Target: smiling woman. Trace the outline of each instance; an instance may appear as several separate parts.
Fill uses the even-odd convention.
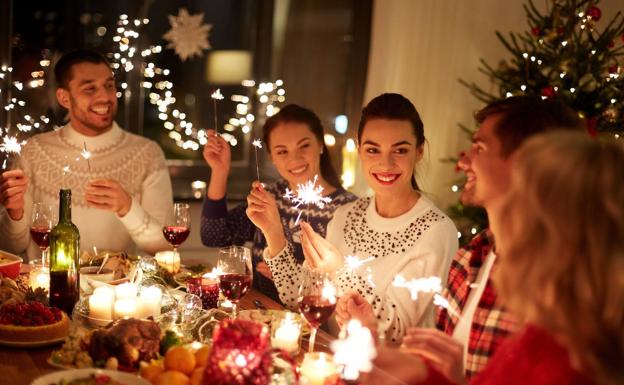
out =
[[[394,288],[391,284],[394,277],[401,273],[406,279],[435,276],[444,279],[450,259],[457,249],[457,233],[452,221],[419,191],[413,178],[414,166],[422,158],[424,138],[423,126],[417,111],[410,101],[398,94],[383,94],[373,99],[363,110],[358,135],[361,144],[359,150],[363,173],[376,196],[362,198],[339,208],[327,227],[327,240],[316,234],[310,228],[304,225],[303,248],[307,262],[311,266],[334,274],[336,284],[345,294],[339,302],[353,300],[361,305],[365,300],[371,304],[381,332],[393,341],[399,341],[407,327],[416,325],[433,326],[433,309],[430,296],[420,295],[415,304],[407,290]],[[296,286],[305,273],[303,268],[293,263],[293,257],[286,248],[275,255],[268,250],[264,255],[272,272],[282,300],[288,305],[296,302]],[[352,269],[345,265],[344,256],[353,256],[365,262]]]

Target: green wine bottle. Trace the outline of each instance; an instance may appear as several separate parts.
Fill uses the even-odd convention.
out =
[[[50,305],[58,308],[64,311],[71,316],[73,308],[79,297],[79,247],[80,237],[78,229],[71,221],[71,190],[67,189],[60,189],[59,223],[51,230],[50,237]]]

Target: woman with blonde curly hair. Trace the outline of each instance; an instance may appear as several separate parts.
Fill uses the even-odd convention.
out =
[[[510,192],[501,198],[490,218],[500,262],[494,274],[496,287],[506,306],[524,322],[524,328],[506,342],[496,353],[482,372],[471,381],[471,385],[494,384],[584,385],[589,384],[612,385],[624,383],[624,174],[624,148],[621,143],[593,140],[579,133],[554,132],[530,138],[516,154]],[[377,364],[386,371],[394,373],[405,383],[447,384],[451,382],[418,358],[384,352]],[[367,383],[378,383],[373,374]]]

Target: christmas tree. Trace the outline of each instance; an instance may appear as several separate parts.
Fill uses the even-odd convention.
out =
[[[592,135],[614,135],[617,139],[624,134],[624,19],[620,11],[609,21],[602,20],[602,11],[598,6],[599,0],[547,0],[547,9],[542,14],[531,0],[523,6],[528,19],[529,29],[522,33],[511,32],[507,38],[497,31],[497,37],[511,55],[495,67],[482,60],[480,69],[498,88],[498,94],[488,92],[474,83],[459,81],[469,88],[472,94],[485,103],[515,95],[528,94],[539,95],[543,98],[558,98],[575,110],[582,118],[586,119],[588,132]],[[465,207],[459,203],[449,209],[450,214],[456,219],[464,242],[468,241],[472,235],[488,225],[483,211]]]

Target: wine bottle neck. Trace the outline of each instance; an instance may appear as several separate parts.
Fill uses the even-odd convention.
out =
[[[71,190],[67,189],[61,189],[60,192],[59,218],[59,222],[71,222]]]

